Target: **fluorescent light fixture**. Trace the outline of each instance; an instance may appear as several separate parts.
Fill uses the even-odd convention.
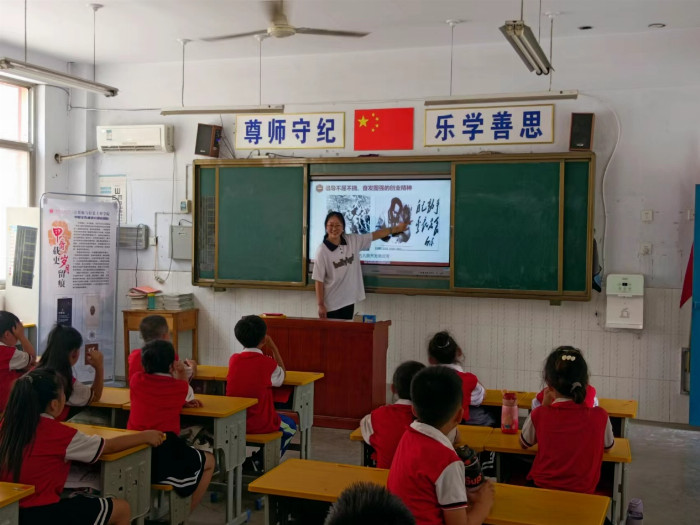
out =
[[[504,22],[506,24],[499,28],[509,42],[526,65],[530,71],[534,71],[539,75],[546,75],[550,73],[552,67],[529,26],[526,25],[523,20],[513,20]]]
[[[577,99],[578,95],[578,90],[561,90],[555,91],[512,93],[490,94],[461,95],[446,97],[439,97],[427,98],[424,103],[425,106],[434,106],[504,102],[520,102],[569,99]]]
[[[284,105],[259,105],[257,106],[200,106],[178,107],[170,107],[162,108],[161,115],[178,115],[201,114],[257,114],[284,113]]]
[[[32,83],[37,83],[69,88],[75,88],[93,92],[109,97],[118,95],[118,89],[113,87],[83,79],[43,67],[8,58],[0,58],[0,78],[5,77]]]

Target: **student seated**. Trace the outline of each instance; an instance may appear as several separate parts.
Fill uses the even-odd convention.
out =
[[[411,385],[411,395],[417,420],[412,423],[400,441],[389,472],[387,488],[401,499],[421,525],[480,525],[486,519],[493,503],[494,486],[488,480],[477,490],[467,495],[465,483],[465,467],[447,436],[457,427],[463,417],[462,396],[462,381],[454,370],[443,366],[426,368],[416,374]]]
[[[588,384],[585,390],[585,396],[583,404],[588,407],[591,408],[595,407],[599,405],[596,390],[592,385]],[[550,387],[546,387],[536,394],[531,403],[531,409],[541,406],[544,402],[545,396],[549,395]],[[573,347],[567,346],[566,347],[562,346],[561,349],[568,349],[574,351],[579,351]]]
[[[446,331],[442,331],[435,334],[429,342],[428,351],[430,365],[441,365],[449,367],[456,371],[462,382],[464,417],[464,423],[469,424],[487,426],[494,426],[494,420],[486,411],[481,410],[480,406],[485,396],[486,391],[475,374],[464,371],[462,364],[463,354],[462,350],[452,336]]]
[[[34,485],[35,493],[19,501],[19,525],[51,524],[56,525],[90,525],[97,524],[126,525],[130,523],[131,513],[128,501],[111,497],[90,497],[76,493],[71,497],[61,498],[72,462],[96,463],[102,455],[122,451],[142,444],[159,445],[164,441],[163,433],[153,430],[106,439],[95,435],[89,436],[57,421],[55,417],[63,411],[65,400],[63,377],[52,369],[35,369],[17,380],[11,392],[0,428],[0,477],[2,481]]]
[[[416,361],[407,361],[398,366],[393,375],[391,390],[398,398],[394,404],[382,406],[374,410],[361,420],[360,427],[364,441],[375,449],[374,457],[377,468],[389,468],[400,439],[405,431],[414,420],[413,409],[410,394],[410,384],[415,375],[426,366]]]
[[[159,340],[170,341],[170,333],[167,321],[163,316],[157,315],[151,315],[143,318],[139,326],[140,333],[145,345],[152,341]],[[129,383],[134,374],[143,370],[141,362],[142,349],[133,349],[129,355]],[[196,374],[197,363],[193,360],[185,359],[184,362],[188,380],[191,380]],[[175,361],[180,360],[176,351],[175,356]]]
[[[70,326],[56,325],[49,333],[46,347],[37,366],[37,369],[52,369],[62,376],[66,401],[65,406],[61,414],[56,416],[57,420],[64,421],[68,418],[70,407],[84,407],[101,398],[104,378],[103,363],[103,354],[98,350],[94,350],[85,354],[85,362],[94,369],[94,379],[91,386],[76,380],[73,374],[73,369],[80,357],[80,350],[83,344],[83,338],[79,331]]]
[[[20,371],[27,369],[36,360],[36,351],[25,335],[23,325],[17,317],[10,312],[2,310],[0,314],[0,413],[3,412],[13,383],[21,375]],[[22,350],[15,347],[19,342],[22,346]]]
[[[534,409],[524,423],[520,437],[521,447],[527,448],[539,443],[539,448],[528,477],[536,487],[586,493],[594,493],[599,480],[604,449],[610,449],[614,444],[613,430],[607,413],[602,407],[589,408],[584,403],[589,374],[587,365],[579,349],[563,345],[552,351],[545,363],[543,377],[549,389],[544,397],[542,406]]]
[[[275,412],[272,388],[283,385],[285,374],[285,368],[278,349],[270,336],[266,335],[267,328],[263,319],[255,315],[241,317],[234,328],[234,334],[243,347],[243,351],[237,351],[230,357],[226,389],[226,396],[254,398],[258,400],[257,404],[247,409],[246,432],[252,434],[261,434],[282,431],[281,454],[286,451],[296,431],[296,425],[290,417]],[[272,356],[265,355],[263,349],[269,352]]]
[[[384,487],[373,483],[363,482],[356,482],[344,490],[332,506],[326,519],[324,525],[415,525],[415,521],[411,513],[401,501]]]
[[[183,406],[192,407],[202,406],[201,402],[195,399],[192,390],[187,381],[183,363],[175,360],[174,348],[170,342],[162,340],[154,340],[145,345],[142,352],[142,360],[143,372],[138,372],[134,375],[130,384],[130,394],[131,408],[127,428],[135,430],[155,429],[165,433],[167,437],[164,443],[152,452],[151,473],[151,482],[155,484],[165,484],[172,485],[175,492],[182,497],[192,496],[191,511],[198,505],[206,491],[211,480],[215,464],[214,455],[189,446],[180,436],[180,413]]]

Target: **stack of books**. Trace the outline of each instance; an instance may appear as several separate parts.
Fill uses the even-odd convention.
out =
[[[157,295],[161,293],[161,291],[148,286],[142,286],[136,287],[130,289],[127,295],[130,301],[130,309],[139,310],[143,310],[148,309],[148,298],[149,294],[155,294],[155,308],[151,309],[163,309],[162,300],[162,296]]]
[[[186,293],[184,294],[165,294],[162,296],[163,304],[163,308],[167,310],[186,310],[195,308],[193,293]]]

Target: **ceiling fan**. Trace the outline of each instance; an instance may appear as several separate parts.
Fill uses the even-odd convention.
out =
[[[265,1],[270,21],[270,25],[267,29],[263,29],[249,32],[203,38],[201,40],[208,42],[214,42],[223,40],[253,36],[258,36],[282,38],[289,37],[297,34],[303,34],[327,36],[354,37],[364,37],[370,33],[364,32],[335,30],[300,27],[295,27],[289,24],[284,8],[284,4],[283,0]]]

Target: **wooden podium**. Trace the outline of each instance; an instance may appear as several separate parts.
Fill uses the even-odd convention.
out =
[[[315,383],[314,408],[314,425],[333,428],[356,429],[361,418],[372,410],[386,403],[386,354],[388,346],[388,331],[391,321],[372,323],[306,318],[285,318],[265,317],[268,328],[268,334],[273,338],[279,349],[287,369],[291,370],[323,372],[326,376]]]

